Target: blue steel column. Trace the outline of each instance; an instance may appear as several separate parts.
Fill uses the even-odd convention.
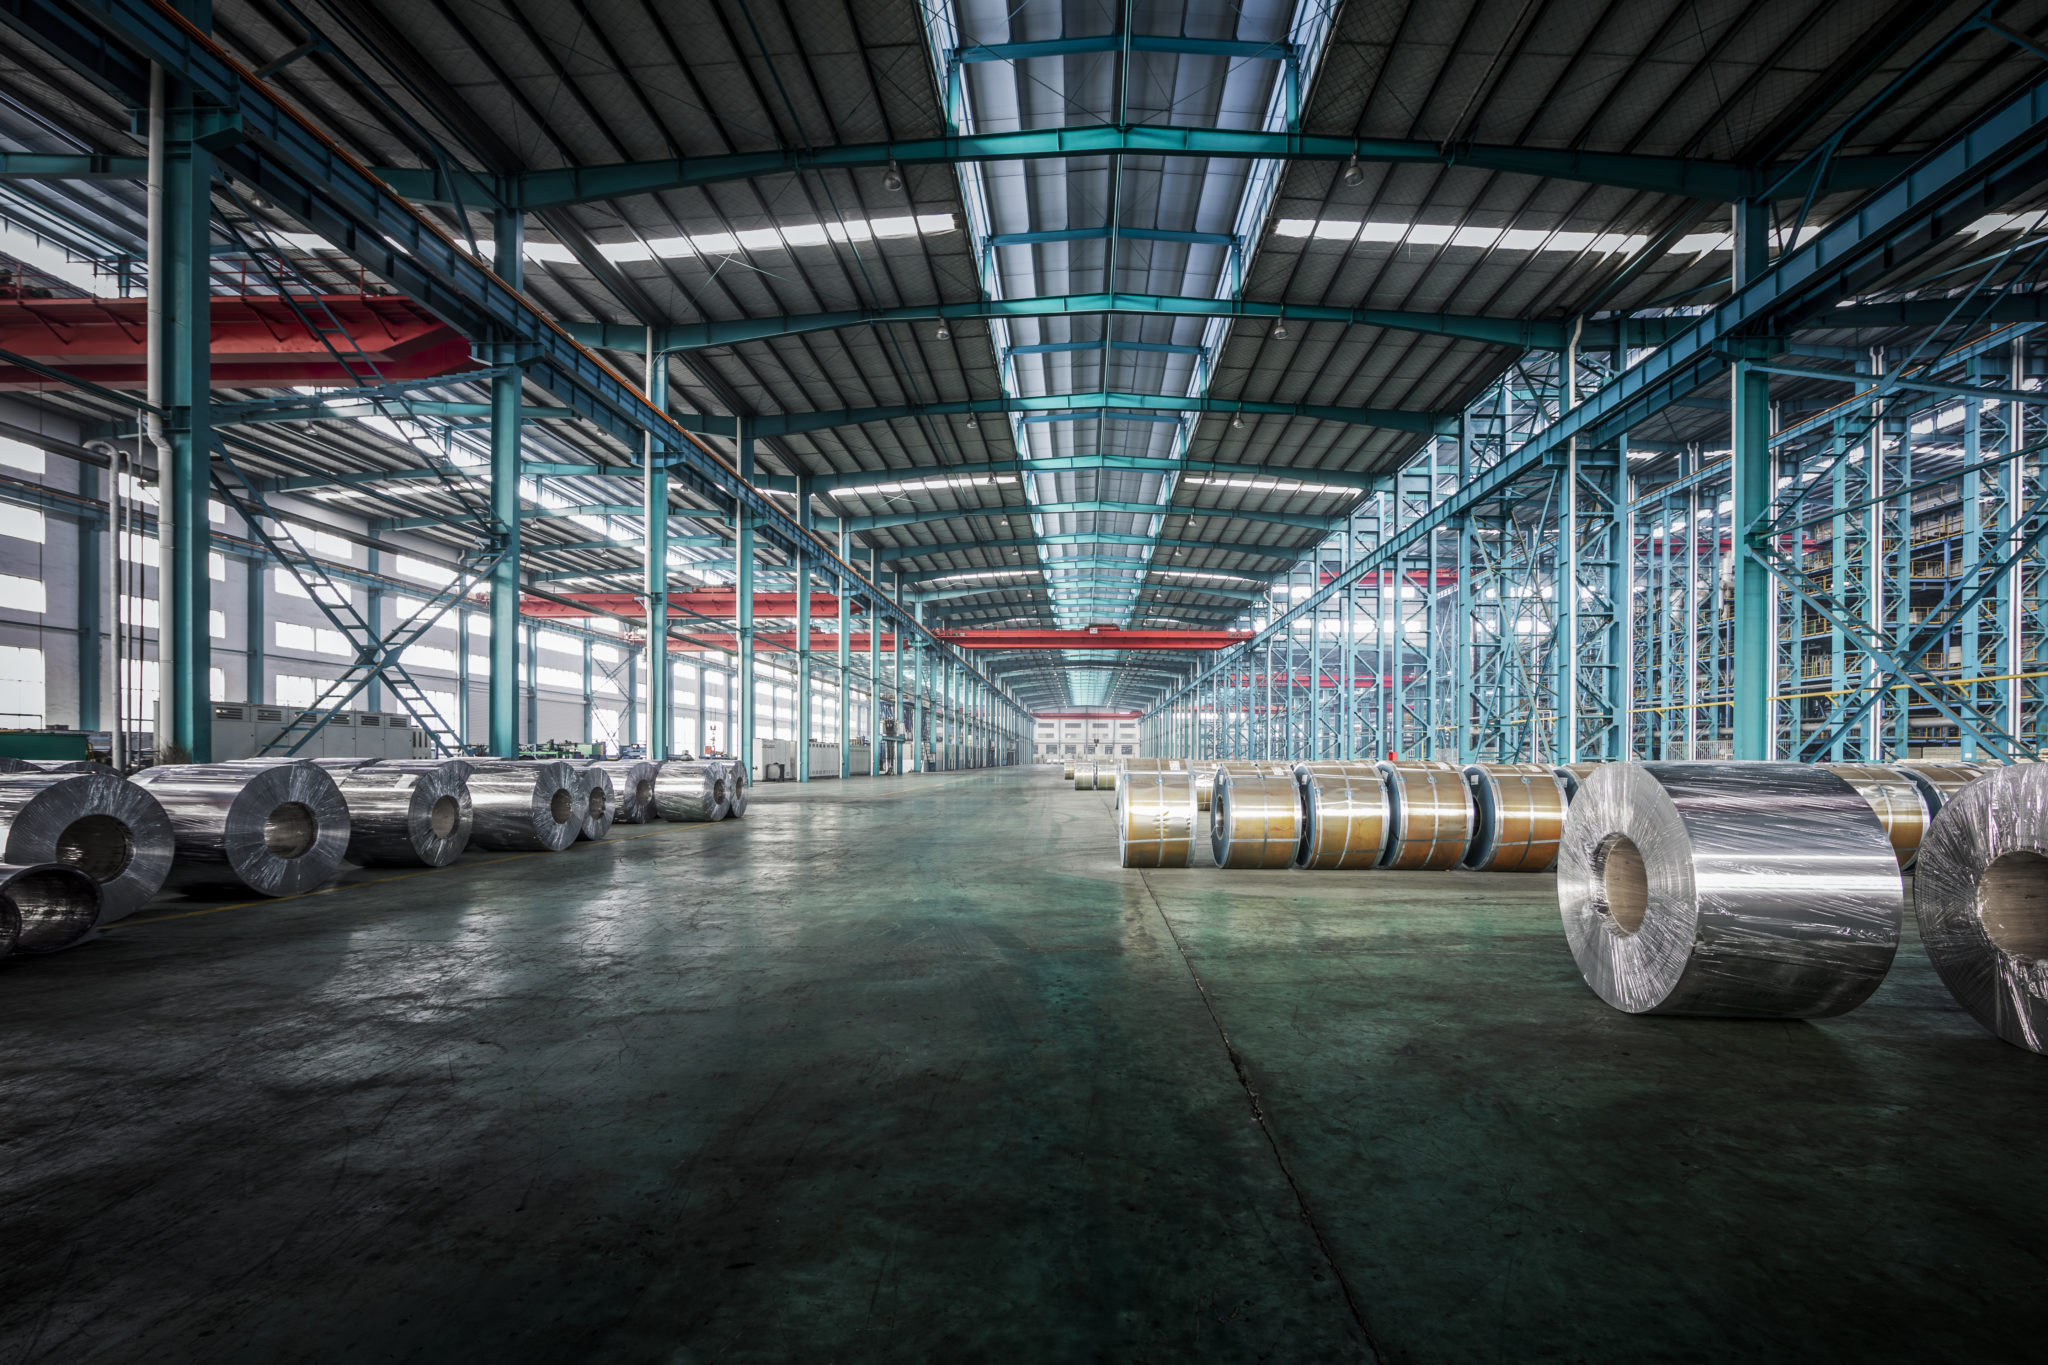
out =
[[[522,375],[516,370],[491,380],[490,421],[493,518],[505,538],[506,550],[492,570],[488,691],[489,753],[511,759],[518,756],[519,604],[521,570],[519,472]],[[512,287],[522,287],[524,219],[518,212],[494,215],[494,271]],[[499,364],[510,364],[515,358],[508,348],[500,348],[493,358]]]
[[[101,536],[113,536],[110,523],[103,533],[101,521],[81,517],[77,524],[78,565],[76,587],[78,607],[77,645],[78,655],[78,729],[93,732],[101,727],[102,651],[102,562],[106,552]],[[91,464],[79,464],[79,493],[84,500],[98,500],[99,471]],[[252,576],[261,571],[253,562],[248,569]]]
[[[883,619],[882,602],[879,592],[879,547],[870,545],[868,559],[868,581],[877,587],[871,598],[868,661],[870,753],[871,776],[879,777],[882,772],[881,690],[879,669],[880,655],[880,639]]]
[[[204,111],[194,108],[190,93],[165,76],[167,125],[163,131],[160,223],[162,239],[155,254],[165,278],[150,281],[161,310],[157,360],[162,381],[163,444],[159,449],[161,559],[159,655],[160,716],[157,737],[160,760],[166,744],[179,746],[198,762],[211,760],[209,581],[210,523],[210,303],[212,155],[199,140]],[[211,0],[179,0],[178,11],[201,30],[211,31]]]
[[[644,594],[646,605],[648,678],[646,752],[657,763],[670,756],[674,721],[673,670],[667,651],[668,598],[668,471],[651,430],[643,446],[644,516]],[[667,357],[654,350],[650,328],[646,381],[648,402],[665,413],[668,372]]]
[[[1459,517],[1455,523],[1457,562],[1457,608],[1454,677],[1456,689],[1455,709],[1457,729],[1455,757],[1460,764],[1472,762],[1476,756],[1473,743],[1474,675],[1472,624],[1475,602],[1472,595],[1472,534],[1470,517]],[[1472,423],[1469,409],[1460,413],[1457,448],[1457,486],[1462,489],[1472,481]]]
[[[839,778],[849,778],[851,738],[850,642],[853,595],[849,576],[842,569],[836,581],[838,613],[837,661],[838,679],[838,718],[837,735],[840,757]],[[842,518],[838,535],[838,555],[842,564],[850,564],[848,535]]]
[[[796,701],[795,768],[796,781],[811,781],[810,762],[812,664],[811,639],[811,568],[813,555],[807,546],[800,546],[794,554],[796,597],[797,695]],[[797,479],[797,517],[800,525],[808,531],[812,525],[810,476],[799,475]]]
[[[752,772],[756,712],[754,617],[755,553],[753,520],[743,507],[736,505],[736,610],[738,714],[734,756]],[[738,441],[741,478],[751,482],[755,475],[753,436],[742,421]]]
[[[1773,495],[1768,376],[1746,361],[1737,361],[1731,371],[1733,583],[1733,758],[1758,761],[1769,757],[1771,745],[1769,698],[1774,648],[1770,623],[1771,581],[1765,565],[1746,552],[1752,525],[1766,513]],[[1746,200],[1735,205],[1734,284],[1738,291],[1768,267],[1768,203]]]

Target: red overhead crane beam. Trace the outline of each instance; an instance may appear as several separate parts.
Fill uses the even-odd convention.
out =
[[[579,618],[604,612],[631,617],[644,617],[642,596],[630,593],[553,593],[560,601],[526,597],[520,607],[523,615],[550,618]],[[723,620],[737,618],[736,591],[730,588],[711,588],[669,593],[670,610]],[[794,618],[797,612],[797,595],[792,592],[756,592],[753,606],[757,618]],[[816,617],[835,617],[839,608],[837,595],[813,593],[810,608]],[[855,607],[857,615],[862,604],[856,598]]]
[[[113,389],[141,389],[146,383],[146,300],[140,297],[122,299],[9,297],[0,297],[0,347]],[[292,309],[276,296],[214,296],[211,301],[210,381],[218,387],[354,386],[366,376],[350,373]],[[408,299],[394,295],[332,295],[321,300],[349,335],[334,338],[334,346],[353,362],[350,344],[386,379],[421,379],[478,368],[468,341]],[[0,390],[46,389],[53,381],[19,366],[0,365]],[[308,299],[299,305],[321,316]]]
[[[941,630],[934,632],[940,640],[959,648],[978,650],[1019,649],[1084,649],[1180,651],[1212,651],[1252,639],[1251,632],[1216,630],[1126,630],[1111,626],[1096,626],[1079,629],[983,629]]]
[[[671,652],[707,649],[736,653],[738,649],[738,636],[729,633],[693,631],[683,636],[670,636],[669,647]],[[796,632],[757,632],[753,637],[756,645],[764,649],[793,652],[798,648]],[[810,648],[815,655],[836,655],[840,637],[834,634],[812,633]],[[869,634],[862,632],[846,636],[850,652],[864,656],[869,650]],[[896,645],[896,634],[884,632],[878,644],[882,653],[892,653]]]

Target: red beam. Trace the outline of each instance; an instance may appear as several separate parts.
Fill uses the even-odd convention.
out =
[[[146,381],[146,302],[143,298],[109,299],[8,297],[0,300],[0,347],[115,389],[141,389]],[[366,377],[349,373],[285,303],[272,296],[215,296],[211,301],[210,382],[219,387],[277,387],[301,384],[354,385]],[[353,362],[350,341],[385,379],[417,379],[477,368],[468,341],[408,299],[394,295],[332,295],[320,301],[349,334],[332,341]],[[23,368],[0,365],[0,390],[48,389],[52,381]],[[322,312],[308,299],[299,305],[318,318]]]
[[[1071,630],[1043,629],[966,629],[934,632],[940,640],[960,648],[980,650],[1011,649],[1096,649],[1119,650],[1203,651],[1221,649],[1253,638],[1249,632],[1214,630],[1124,630],[1110,625]]]
[[[668,647],[672,652],[708,649],[737,653],[738,636],[726,633],[692,632],[684,637],[671,636]],[[784,632],[756,632],[754,638],[758,647],[775,652],[794,652],[798,640],[794,631]],[[815,655],[836,655],[840,637],[834,634],[812,633],[810,649]],[[869,635],[865,633],[849,633],[847,637],[851,653],[865,655],[869,648]],[[886,654],[894,651],[896,640],[894,633],[884,633],[880,640],[880,650]]]

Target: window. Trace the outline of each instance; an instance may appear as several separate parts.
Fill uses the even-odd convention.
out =
[[[45,661],[41,648],[26,646],[0,646],[0,707],[0,724],[31,728],[44,725],[45,689]]]
[[[408,668],[417,667],[452,672],[456,671],[457,657],[454,650],[415,644],[404,651],[402,662]]]
[[[0,437],[0,463],[40,475],[45,472],[45,456],[41,449],[16,440]]]
[[[452,570],[409,556],[397,555],[392,571],[399,576],[423,583],[439,586],[454,583],[456,575]]]
[[[160,625],[160,602],[155,598],[124,595],[121,599],[121,619],[123,623],[132,626],[139,625],[145,628],[154,629]]]
[[[622,743],[622,730],[623,712],[617,709],[593,708],[591,714],[591,725],[590,742],[601,742],[614,747]]]
[[[545,630],[536,632],[536,644],[538,649],[574,655],[580,659],[583,652],[583,642],[579,638],[558,632]],[[581,686],[580,677],[576,686]]]
[[[351,562],[357,548],[349,541],[337,535],[293,522],[284,522],[285,529],[304,551],[310,554],[338,558],[346,562]]]
[[[274,700],[279,705],[296,709],[305,709],[312,706],[317,696],[322,680],[296,675],[278,674],[273,679]]]
[[[288,568],[276,567],[272,572],[274,590],[281,594],[305,599],[312,596]],[[349,600],[345,590],[331,587],[320,587],[318,591],[321,599],[332,605],[346,605]]]
[[[28,614],[43,614],[47,609],[46,588],[41,580],[12,575],[0,574],[0,605],[10,610]]]
[[[345,639],[340,632],[327,628],[318,628],[297,623],[279,621],[275,623],[275,642],[278,648],[313,653],[322,653],[346,656],[349,652]]]
[[[605,663],[615,665],[621,662],[624,656],[618,648],[600,643],[592,643],[591,648],[592,657]]]
[[[483,676],[488,675],[490,668],[489,656],[471,653],[468,657],[469,671],[474,676]]]
[[[619,683],[611,677],[599,670],[593,670],[591,680],[593,692],[604,693],[612,695],[623,696],[623,690]]]
[[[459,718],[458,713],[459,709],[457,694],[452,691],[438,691],[422,689],[422,695],[429,706],[445,726],[453,730],[458,724]]]
[[[704,726],[704,752],[722,752],[725,727],[722,721],[705,721]]]
[[[217,702],[229,700],[224,670],[217,667],[209,668],[209,700]]]
[[[541,666],[536,669],[537,681],[539,685],[581,692],[583,688],[583,679],[581,673],[563,669]]]
[[[676,684],[694,683],[697,676],[697,670],[695,666],[687,663],[678,663],[674,665],[673,677]]]
[[[154,729],[156,711],[160,697],[158,666],[157,661],[127,659],[123,666],[124,696],[121,704],[129,723],[143,729]]]
[[[209,638],[214,639],[225,639],[227,635],[226,617],[223,612],[210,610],[208,614],[209,628]]]
[[[467,618],[468,628],[472,635],[476,635],[488,638],[491,632],[491,624],[490,617],[484,614],[470,613]]]
[[[226,582],[226,562],[224,556],[215,552],[209,552],[208,559],[208,575],[210,580],[215,581]]]
[[[39,510],[9,505],[0,505],[0,535],[6,536],[39,544],[45,543],[45,518]]]

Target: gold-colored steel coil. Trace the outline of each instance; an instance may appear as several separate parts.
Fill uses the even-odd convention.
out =
[[[1217,866],[1226,868],[1266,869],[1291,867],[1298,850],[1301,833],[1300,793],[1291,770],[1271,771],[1272,765],[1247,765],[1248,771],[1234,765],[1216,769],[1210,816],[1211,849]]]
[[[1070,757],[1065,760],[1063,780],[1071,782],[1075,780],[1076,761]]]
[[[1119,787],[1119,775],[1117,767],[1112,764],[1099,762],[1094,767],[1094,789],[1100,791],[1116,791]]]
[[[1250,761],[1246,760],[1217,761],[1206,759],[1194,767],[1198,809],[1204,812],[1212,810],[1214,785],[1217,772],[1227,769],[1234,772],[1254,772],[1291,773],[1295,764],[1285,760]]]
[[[1134,773],[1143,772],[1186,772],[1190,770],[1188,761],[1180,758],[1169,757],[1165,758],[1124,758],[1119,762],[1123,770]]]
[[[1998,770],[2001,765],[1969,762],[1944,762],[1913,760],[1894,765],[1906,773],[1921,789],[1922,793],[1928,800],[1931,815],[1937,815],[1950,798],[1967,785]]]
[[[1378,766],[1385,777],[1393,813],[1393,828],[1382,866],[1392,870],[1442,870],[1456,867],[1464,856],[1473,827],[1473,805],[1462,774],[1454,765],[1437,761],[1382,761]]]
[[[1884,828],[1900,867],[1908,868],[1916,858],[1931,821],[1930,803],[1919,785],[1901,768],[1889,765],[1840,763],[1822,765],[1842,778],[1863,797]]]
[[[1073,780],[1076,791],[1095,790],[1095,763],[1091,760],[1082,760],[1075,763]]]
[[[1471,839],[1461,865],[1469,869],[1508,872],[1538,872],[1550,870],[1556,864],[1569,800],[1563,778],[1554,766],[1534,763],[1474,763],[1462,770],[1472,798],[1474,816]]]
[[[1374,763],[1311,763],[1296,766],[1302,813],[1302,836],[1297,850],[1296,865],[1311,870],[1367,869],[1375,867],[1384,855],[1392,824],[1392,814],[1383,774]]]
[[[1576,795],[1580,782],[1603,764],[1596,762],[1580,762],[1571,764],[1552,765],[1552,770],[1563,785],[1567,803]]]
[[[1188,867],[1192,865],[1197,816],[1192,776],[1188,771],[1127,770],[1120,774],[1116,811],[1121,866],[1128,868]]]

